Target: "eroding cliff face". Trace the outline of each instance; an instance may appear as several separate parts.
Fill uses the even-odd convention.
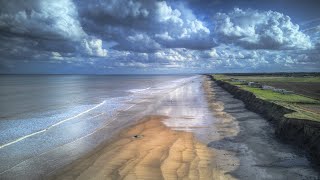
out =
[[[320,123],[313,121],[301,119],[294,119],[285,117],[285,114],[291,113],[295,111],[286,108],[277,104],[260,99],[256,97],[253,93],[243,90],[238,87],[228,83],[222,81],[216,80],[212,77],[211,77],[218,85],[233,95],[234,97],[243,101],[247,109],[260,114],[262,116],[270,121],[274,124],[275,130],[276,135],[281,139],[294,144],[298,145],[309,152],[313,160],[316,164],[320,164]]]

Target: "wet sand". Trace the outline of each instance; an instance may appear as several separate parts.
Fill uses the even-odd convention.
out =
[[[168,118],[164,116],[148,116],[142,119],[140,123],[122,131],[119,136],[104,148],[98,152],[93,156],[88,158],[66,170],[61,174],[55,177],[57,179],[185,179],[231,179],[230,175],[225,174],[213,167],[214,163],[215,155],[212,150],[202,143],[196,140],[191,132],[176,131],[164,125],[162,121]]]

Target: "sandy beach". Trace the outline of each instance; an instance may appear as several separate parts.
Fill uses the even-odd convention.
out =
[[[148,116],[142,119],[140,123],[122,131],[118,137],[104,148],[94,155],[88,158],[68,169],[62,174],[55,177],[57,179],[232,179],[229,175],[224,174],[213,167],[214,163],[214,152],[204,144],[196,140],[191,132],[175,131],[164,125],[162,121],[168,117],[162,116]]]

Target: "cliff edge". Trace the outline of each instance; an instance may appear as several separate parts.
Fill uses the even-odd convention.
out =
[[[216,80],[213,76],[210,76],[218,85],[227,91],[234,96],[234,97],[243,101],[247,109],[248,109],[259,114],[273,123],[275,127],[275,132],[277,137],[283,140],[297,145],[301,147],[309,153],[313,162],[320,165],[320,123],[315,121],[299,119],[288,118],[284,115],[295,111],[284,107],[275,103],[271,102],[258,98],[251,92],[242,89],[237,86],[228,83],[220,80]]]

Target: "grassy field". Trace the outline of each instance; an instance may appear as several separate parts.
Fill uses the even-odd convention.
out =
[[[319,101],[314,99],[295,94],[283,94],[276,92],[271,91],[273,90],[263,90],[259,88],[254,88],[244,85],[238,85],[243,89],[252,92],[257,96],[262,99],[270,101],[276,101],[292,103],[299,103],[314,104],[319,103]]]
[[[274,76],[226,76],[229,78],[236,78],[245,80],[249,81],[262,82],[296,82],[313,83],[320,83],[320,77],[292,77]],[[219,75],[222,76],[224,75]]]
[[[297,94],[315,99],[320,100],[320,76],[295,77],[275,76],[258,75],[254,76],[248,76],[240,75],[242,76],[228,75],[216,75],[215,77],[218,79],[225,80],[229,80],[227,79],[234,78],[249,81],[257,82],[277,88],[293,91]]]
[[[286,117],[301,119],[305,119],[309,120],[320,121],[320,102],[318,99],[299,94],[283,94],[276,92],[271,91],[273,90],[263,90],[259,88],[254,88],[243,84],[239,82],[232,82],[231,78],[239,79],[249,81],[259,82],[263,84],[280,83],[284,84],[289,82],[293,82],[297,83],[298,82],[303,85],[300,87],[295,86],[296,90],[298,90],[302,88],[305,89],[307,88],[309,83],[320,83],[320,77],[286,77],[274,76],[270,77],[264,76],[239,76],[217,75],[213,75],[217,80],[221,80],[237,86],[243,89],[251,92],[255,94],[259,98],[268,101],[270,101],[296,111],[296,112],[286,115]],[[319,91],[317,88],[315,91]],[[289,85],[285,87],[290,87]]]
[[[316,83],[320,83],[320,77],[293,77],[275,76],[233,76],[218,74],[213,76],[217,79],[228,79],[232,78],[241,79],[248,81],[265,82],[297,82]]]

